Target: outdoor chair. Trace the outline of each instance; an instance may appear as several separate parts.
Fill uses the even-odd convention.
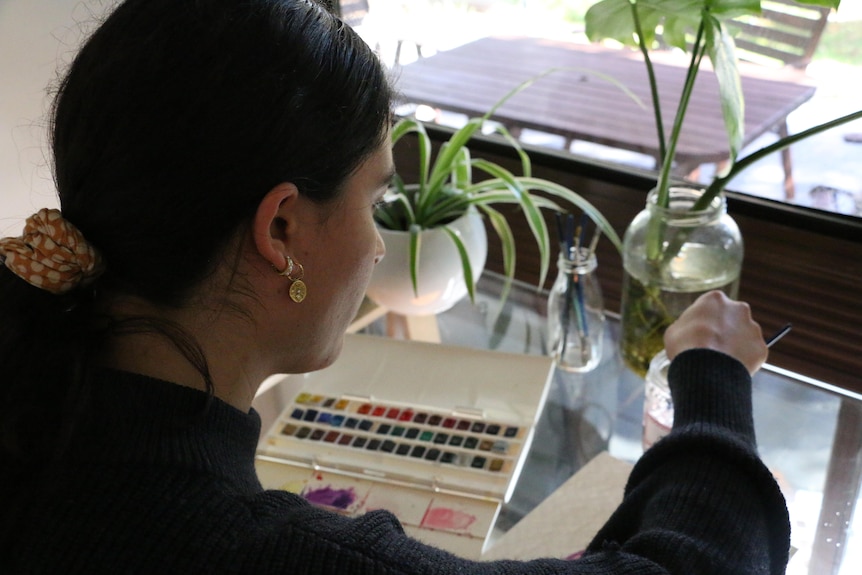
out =
[[[806,69],[811,61],[826,26],[829,13],[828,8],[800,4],[792,0],[764,0],[761,15],[737,18],[733,23],[737,53],[740,60],[797,73],[800,82],[810,81],[805,74]],[[790,146],[781,151],[785,197],[789,200],[795,196]],[[789,134],[787,115],[778,120],[774,130],[781,139]]]

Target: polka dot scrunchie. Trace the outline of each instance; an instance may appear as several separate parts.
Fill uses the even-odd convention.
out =
[[[4,257],[6,267],[28,283],[54,294],[63,294],[97,277],[102,272],[103,266],[100,257],[94,248],[89,245],[79,230],[63,218],[59,210],[44,208],[26,220],[22,237],[0,239],[0,257]]]

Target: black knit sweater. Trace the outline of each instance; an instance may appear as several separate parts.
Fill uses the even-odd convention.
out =
[[[645,454],[632,471],[623,504],[596,537],[583,558],[574,561],[552,560],[491,562],[470,562],[408,538],[392,514],[378,510],[353,520],[321,510],[290,493],[262,490],[254,472],[254,454],[261,424],[256,413],[245,414],[215,399],[206,404],[206,395],[173,384],[123,372],[103,372],[93,384],[91,406],[61,465],[50,468],[45,482],[11,463],[2,467],[0,573],[250,573],[311,574],[482,573],[663,574],[783,574],[789,546],[789,523],[784,501],[772,477],[757,457],[751,415],[750,378],[741,364],[717,352],[698,350],[683,353],[673,364],[670,377],[675,399],[675,430]]]

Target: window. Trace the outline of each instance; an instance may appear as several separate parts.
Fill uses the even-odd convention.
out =
[[[394,71],[397,86],[408,86],[416,65],[455,57],[461,47],[494,35],[514,42],[520,36],[535,39],[520,52],[543,42],[593,47],[584,34],[584,13],[595,0],[369,0],[360,2],[341,0],[347,17]],[[857,120],[791,146],[792,186],[787,185],[781,154],[773,154],[751,166],[727,186],[734,191],[848,215],[862,216],[862,121]],[[656,142],[655,129],[642,121],[637,125],[622,115],[598,117],[588,110],[559,130],[557,125],[573,114],[573,107],[565,97],[550,96],[557,71],[536,82],[517,98],[529,99],[534,109],[517,111],[507,126],[524,143],[651,173],[655,168],[655,156],[643,148],[645,142]],[[789,95],[787,124],[790,134],[861,108],[858,96],[862,65],[862,5],[846,2],[828,20],[806,72],[815,89],[811,98],[800,105],[790,101],[808,96]],[[409,101],[398,112],[456,127],[466,119],[465,111],[486,110],[500,96],[532,74],[538,74],[561,61],[544,62],[537,51],[530,67],[514,72],[515,61],[496,49],[476,55],[477,61],[445,66],[447,72],[438,77],[424,69],[425,83],[405,94],[419,100],[426,96],[435,106]],[[708,181],[718,167],[712,162],[699,162],[727,141],[713,139],[713,149],[704,151],[692,144],[692,163],[680,166],[679,175],[695,181]],[[583,86],[604,84],[605,104],[631,105],[630,99],[610,82],[583,70]],[[752,112],[760,107],[763,123],[776,122],[775,96],[766,87],[760,102],[746,90],[746,102]],[[777,139],[776,131],[760,127],[763,133],[746,146],[741,156]],[[614,78],[614,73],[630,74],[623,67],[599,70]],[[473,84],[470,74],[484,73],[489,80]],[[698,110],[691,109],[685,125],[695,121]],[[651,113],[647,99],[642,120],[650,120]],[[549,94],[543,106],[540,102],[543,91]],[[763,0],[764,8],[776,0]]]

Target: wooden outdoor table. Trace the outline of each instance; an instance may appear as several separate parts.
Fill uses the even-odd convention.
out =
[[[658,142],[646,68],[639,53],[633,50],[608,48],[596,45],[528,37],[487,37],[395,69],[396,85],[405,101],[474,116],[482,116],[505,94],[523,81],[551,68],[559,68],[512,98],[492,117],[512,129],[527,128],[658,157]],[[743,65],[742,83],[745,100],[745,145],[781,125],[789,113],[812,97],[816,89],[802,73]],[[678,173],[687,174],[702,164],[721,163],[729,158],[728,145],[715,77],[705,60],[698,77],[676,153]],[[654,56],[654,65],[662,101],[663,121],[669,134],[686,72],[687,58],[668,53]],[[639,97],[643,107],[612,82],[592,72],[613,78]]]

